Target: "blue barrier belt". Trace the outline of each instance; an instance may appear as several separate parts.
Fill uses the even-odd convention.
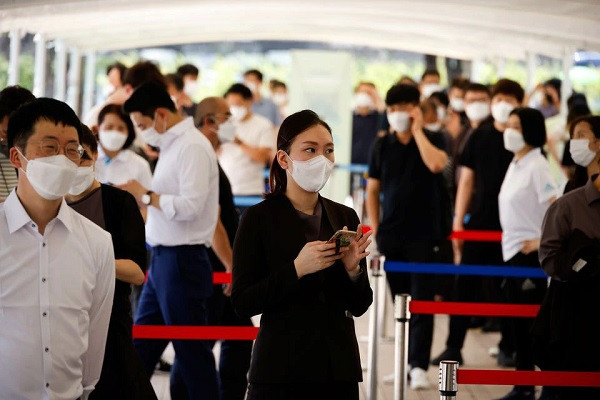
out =
[[[263,201],[263,197],[257,196],[234,196],[234,202],[235,206],[240,207],[249,207],[259,203]]]
[[[393,261],[385,261],[383,269],[387,272],[393,272],[436,274],[471,275],[482,276],[510,277],[533,278],[545,278],[547,277],[541,268],[533,267],[507,266],[473,265],[459,265],[436,263],[417,263]]]

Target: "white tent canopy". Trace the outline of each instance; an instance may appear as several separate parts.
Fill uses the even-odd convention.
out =
[[[0,3],[0,32],[15,31],[43,34],[47,40],[61,39],[68,47],[98,51],[199,42],[249,40],[289,40],[318,41],[406,50],[464,59],[497,58],[527,59],[528,54],[534,53],[562,59],[567,54],[579,49],[600,51],[600,4],[597,0],[581,1],[547,0],[454,0],[446,1],[422,0],[418,1],[396,0],[389,1],[293,0],[232,0],[222,1],[200,0],[97,0],[79,1],[57,0],[6,0]]]

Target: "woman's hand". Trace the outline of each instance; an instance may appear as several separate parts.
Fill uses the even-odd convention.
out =
[[[298,278],[302,277],[309,274],[320,271],[333,265],[336,261],[341,259],[348,251],[348,247],[343,247],[339,249],[339,253],[336,254],[336,244],[319,241],[314,241],[306,244],[302,249],[294,261],[294,264]]]
[[[363,259],[367,257],[370,253],[366,251],[371,242],[370,237],[374,232],[370,231],[365,234],[362,234],[362,224],[359,224],[357,228],[357,234],[351,243],[348,250],[341,259],[347,272],[352,278],[358,275],[360,271],[359,262]],[[342,229],[346,230],[347,226]]]

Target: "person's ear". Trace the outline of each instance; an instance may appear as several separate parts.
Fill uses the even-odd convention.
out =
[[[16,169],[20,169],[23,168],[23,164],[22,157],[17,148],[13,146],[9,151],[9,158],[11,163]]]
[[[277,161],[283,170],[287,170],[289,167],[289,157],[286,152],[282,150],[278,150],[276,155],[277,157]]]

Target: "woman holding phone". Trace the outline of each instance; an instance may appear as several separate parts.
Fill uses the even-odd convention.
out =
[[[239,315],[249,317],[262,313],[261,325],[253,351],[249,377],[248,399],[286,399],[331,398],[358,399],[358,382],[363,381],[353,317],[362,315],[373,301],[366,270],[366,249],[371,242],[369,232],[364,235],[355,210],[322,197],[318,193],[328,180],[334,166],[334,146],[330,127],[312,111],[304,110],[291,115],[282,122],[277,139],[277,152],[271,168],[270,183],[271,190],[265,201],[248,209],[241,221],[234,245],[232,302]],[[347,247],[327,242],[339,230],[352,230],[358,232]]]

